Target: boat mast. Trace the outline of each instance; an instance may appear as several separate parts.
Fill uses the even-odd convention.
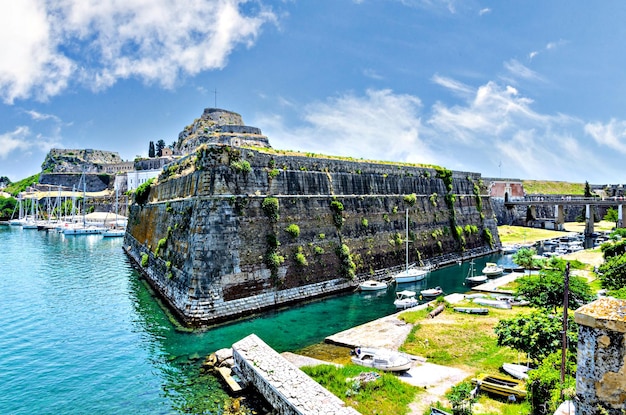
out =
[[[405,211],[405,256],[406,270],[408,275],[408,271],[409,267],[408,265],[409,261],[408,256],[409,251],[408,246],[409,241],[408,240],[408,207]]]

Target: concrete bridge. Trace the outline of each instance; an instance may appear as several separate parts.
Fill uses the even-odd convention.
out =
[[[542,196],[527,196],[522,200],[505,200],[505,208],[512,208],[515,206],[528,206],[530,209],[530,216],[536,220],[536,206],[554,206],[555,229],[561,229],[564,222],[564,206],[585,206],[585,239],[584,248],[593,248],[594,220],[595,208],[599,206],[609,207],[613,207],[617,206],[618,214],[618,221],[617,226],[622,227],[625,222],[623,205],[626,205],[626,198],[622,197],[601,198],[595,197],[553,196],[540,195]]]

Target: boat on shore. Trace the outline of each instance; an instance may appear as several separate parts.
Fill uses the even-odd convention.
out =
[[[489,313],[489,309],[485,308],[464,307],[454,307],[454,311],[456,312],[470,314],[486,315]]]
[[[437,286],[438,287],[422,290],[421,289],[420,293],[423,297],[432,298],[437,297],[442,294],[443,294],[443,290],[441,287]]]
[[[511,303],[507,301],[503,300],[499,300],[486,298],[475,298],[471,300],[476,304],[493,307],[495,308],[506,309],[511,309],[512,307]]]
[[[431,407],[430,410],[430,415],[452,415],[452,414],[441,409],[435,407]]]
[[[402,291],[396,292],[396,299],[394,302],[395,307],[398,309],[404,309],[413,307],[418,305],[420,303],[416,297],[416,292],[408,290],[404,290]]]
[[[374,291],[386,289],[389,287],[386,283],[379,281],[371,280],[367,280],[359,284],[358,289],[361,291]]]
[[[354,356],[350,359],[354,364],[390,372],[407,372],[412,366],[412,361],[409,356],[392,350],[366,347],[357,347],[354,351]]]
[[[520,365],[521,364],[504,363],[502,366],[502,370],[511,376],[517,379],[528,379],[528,371],[531,370],[528,366]]]
[[[482,374],[472,379],[472,383],[477,385],[478,389],[506,397],[513,396],[518,399],[522,399],[526,397],[527,393],[523,383],[521,380],[505,377],[506,376]]]

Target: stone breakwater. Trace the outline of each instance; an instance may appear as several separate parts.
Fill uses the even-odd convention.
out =
[[[191,325],[212,324],[259,311],[351,289],[361,280],[383,275],[383,270],[401,267],[405,261],[405,211],[408,210],[409,263],[434,263],[472,252],[496,252],[500,244],[492,208],[479,174],[432,168],[287,155],[226,146],[201,146],[196,152],[165,168],[158,180],[131,209],[124,247],[137,266],[183,321]]]
[[[235,343],[232,347],[234,360],[238,371],[247,382],[253,385],[255,389],[260,392],[278,413],[286,415],[298,415],[302,414],[313,415],[356,415],[360,414],[355,409],[348,407],[342,401],[309,377],[271,348],[255,335],[253,334]]]

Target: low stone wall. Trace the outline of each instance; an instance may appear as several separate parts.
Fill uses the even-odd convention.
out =
[[[593,415],[597,414],[620,415],[626,413],[626,301],[612,298],[602,298],[584,306],[576,311],[575,319],[579,326],[578,355],[576,383],[576,391],[578,400],[576,415]]]
[[[355,409],[348,407],[338,398],[313,380],[271,348],[257,336],[252,334],[239,341],[232,346],[234,359],[239,372],[246,382],[254,386],[274,408],[280,415],[356,415],[360,414]]]

